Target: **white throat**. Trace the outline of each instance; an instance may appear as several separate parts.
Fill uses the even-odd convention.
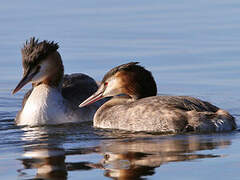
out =
[[[29,125],[31,126],[45,124],[57,124],[71,122],[75,121],[76,117],[72,111],[71,112],[67,106],[66,100],[62,97],[62,96],[61,92],[57,89],[44,84],[42,84],[35,87],[34,88],[31,94],[28,98],[23,109],[20,113],[17,121],[19,126],[20,125]]]

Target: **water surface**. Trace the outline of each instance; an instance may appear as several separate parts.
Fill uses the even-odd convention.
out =
[[[97,1],[42,1],[14,1],[2,3],[0,9],[1,14],[0,19],[1,24],[0,43],[0,173],[1,179],[106,179],[113,178],[134,179],[239,179],[239,163],[240,134],[238,130],[229,133],[207,134],[155,135],[143,133],[133,133],[109,130],[94,129],[90,123],[44,127],[26,128],[17,127],[14,123],[14,118],[21,105],[21,101],[24,94],[30,86],[27,86],[20,92],[12,97],[11,91],[20,79],[22,72],[20,50],[24,42],[32,36],[40,38],[59,42],[61,55],[63,59],[66,73],[82,72],[91,76],[97,80],[101,80],[105,72],[114,66],[131,61],[138,61],[152,72],[157,82],[159,94],[184,95],[189,95],[206,100],[229,111],[235,117],[238,124],[240,115],[240,100],[239,96],[240,78],[240,26],[239,22],[240,12],[240,2],[236,0],[202,0],[197,2],[188,0],[179,1],[175,0],[167,2],[149,0],[151,1],[111,1],[107,0]]]

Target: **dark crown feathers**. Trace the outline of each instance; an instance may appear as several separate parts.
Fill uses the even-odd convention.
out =
[[[23,48],[21,49],[23,61],[23,65],[25,66],[31,64],[39,63],[39,62],[50,54],[55,51],[59,48],[59,45],[53,41],[47,41],[45,40],[41,42],[37,41],[39,40],[34,38],[36,37],[31,37],[29,41],[26,41]]]

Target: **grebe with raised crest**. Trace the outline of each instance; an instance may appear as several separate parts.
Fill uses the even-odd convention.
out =
[[[92,121],[94,114],[101,103],[93,104],[92,106],[82,109],[78,107],[79,104],[97,90],[98,87],[95,81],[90,77],[84,74],[79,73],[68,75],[64,75],[64,68],[60,54],[57,50],[59,47],[57,43],[44,40],[45,41],[40,42],[33,37],[25,44],[21,51],[22,53],[22,63],[24,72],[21,80],[13,91],[13,95],[29,82],[32,83],[32,89],[27,92],[24,97],[21,110],[18,113],[15,120],[18,125],[27,125],[31,126],[49,124],[56,124],[77,122]]]

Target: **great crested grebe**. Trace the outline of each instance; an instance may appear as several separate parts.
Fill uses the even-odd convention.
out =
[[[79,73],[68,75],[64,75],[64,69],[60,55],[57,50],[59,47],[57,43],[44,40],[45,41],[40,42],[33,37],[25,44],[21,51],[22,53],[23,77],[12,93],[14,94],[18,91],[25,85],[30,82],[32,83],[32,89],[25,94],[22,104],[22,108],[18,113],[15,120],[18,125],[29,125],[31,126],[47,124],[57,124],[73,122],[91,121],[96,111],[100,104],[94,104],[90,108],[80,109],[78,106],[81,102],[97,90],[98,87],[95,81],[89,76]]]
[[[90,97],[80,104],[81,108],[105,97],[114,96],[114,97],[99,108],[94,116],[94,126],[101,128],[108,128],[132,131],[164,132],[175,133],[192,131],[199,132],[210,132],[229,131],[236,128],[236,124],[233,116],[231,116],[228,112],[217,107],[209,103],[193,97],[185,96],[156,96],[157,90],[155,81],[151,73],[136,62],[132,62],[115,67],[109,71],[104,77],[97,91]],[[125,95],[126,96],[115,96],[120,94]]]

